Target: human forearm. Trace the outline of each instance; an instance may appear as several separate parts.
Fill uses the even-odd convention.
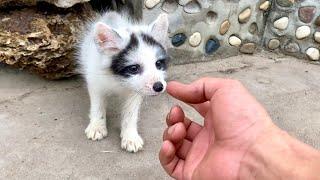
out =
[[[244,157],[241,163],[241,167],[239,173],[240,179],[305,179],[316,180],[320,179],[320,152],[288,135],[287,133],[281,130],[274,126],[273,128],[257,139],[256,143],[251,147]]]

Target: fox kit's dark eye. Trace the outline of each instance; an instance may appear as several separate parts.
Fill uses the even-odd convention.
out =
[[[161,70],[165,70],[166,68],[166,64],[165,59],[159,59],[161,60],[157,60],[155,64],[157,68],[157,69]]]
[[[131,74],[139,74],[141,72],[141,68],[140,65],[136,64],[135,65],[131,65],[127,67],[126,68],[127,72]]]

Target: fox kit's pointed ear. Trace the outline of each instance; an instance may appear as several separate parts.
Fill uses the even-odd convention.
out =
[[[114,30],[109,26],[101,22],[98,22],[95,26],[95,40],[98,45],[100,50],[109,52],[114,53],[116,53],[120,51],[122,42],[123,41],[120,35]]]
[[[168,15],[165,13],[163,13],[159,15],[155,21],[151,23],[151,32],[156,40],[164,44],[166,43],[167,36],[169,24]]]

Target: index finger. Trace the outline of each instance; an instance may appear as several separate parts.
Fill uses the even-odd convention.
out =
[[[203,103],[210,100],[218,89],[228,84],[230,80],[217,78],[202,78],[196,81],[195,81],[190,84],[185,84],[174,81],[169,82],[167,86],[167,92],[173,97],[186,103],[195,104]]]

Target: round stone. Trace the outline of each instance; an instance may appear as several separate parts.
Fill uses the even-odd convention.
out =
[[[280,41],[277,39],[271,39],[268,44],[268,48],[272,50],[277,49],[280,45]]]
[[[229,20],[225,20],[225,22],[224,20],[220,26],[219,32],[222,36],[223,35],[229,30],[231,23],[230,24]]]
[[[176,47],[181,46],[185,42],[187,38],[185,34],[181,33],[174,35],[171,40],[172,45]]]
[[[312,6],[307,6],[303,7],[300,7],[299,10],[299,18],[302,22],[306,23],[310,23],[314,17],[314,16],[316,12],[316,8]]]
[[[183,8],[186,13],[192,14],[199,13],[201,11],[201,7],[198,1],[191,1],[187,3],[184,7],[185,8]]]
[[[315,25],[318,26],[320,26],[320,16],[318,16],[315,21]]]
[[[150,9],[154,7],[161,2],[159,1],[161,0],[146,0],[145,2],[145,6]]]
[[[270,1],[264,1],[264,2],[260,4],[259,9],[264,11],[268,10],[271,4]]]
[[[198,32],[196,32],[192,34],[189,39],[189,44],[194,47],[198,46],[201,42],[201,34]]]
[[[295,0],[277,0],[277,4],[283,7],[289,7],[293,5]]]
[[[314,61],[319,60],[320,56],[319,50],[315,48],[311,47],[307,49],[306,52],[306,53],[309,58],[309,59]]]
[[[168,13],[173,13],[178,7],[178,2],[177,4],[176,0],[165,0],[161,8],[162,8],[162,10]]]
[[[309,36],[311,32],[311,30],[309,26],[301,26],[297,28],[296,33],[296,38],[299,39],[303,39]]]
[[[242,41],[241,40],[241,39],[234,35],[233,35],[229,37],[229,44],[232,46],[240,46]]]
[[[301,50],[300,49],[300,48],[298,44],[294,42],[289,42],[289,43],[285,45],[284,50],[289,53],[295,53]]]
[[[242,45],[240,49],[240,52],[247,54],[253,54],[256,48],[256,45],[253,43],[246,43]]]
[[[319,43],[320,43],[320,32],[315,32],[314,35],[314,40]]]
[[[251,34],[255,34],[257,32],[258,28],[257,24],[255,22],[253,23],[249,26],[249,31]]]
[[[274,21],[273,25],[274,23],[274,27],[280,30],[283,30],[287,28],[289,22],[289,18],[287,17],[282,17],[280,18],[275,21]]]
[[[217,14],[215,12],[211,11],[209,11],[206,16],[206,22],[209,24],[213,24],[215,21],[217,17]]]
[[[240,23],[244,23],[248,22],[249,18],[250,20],[251,13],[251,9],[250,8],[246,8],[246,9],[242,11],[239,15],[238,19]]]
[[[209,39],[206,44],[205,49],[206,54],[211,54],[217,50],[220,46],[220,42],[216,39]]]

